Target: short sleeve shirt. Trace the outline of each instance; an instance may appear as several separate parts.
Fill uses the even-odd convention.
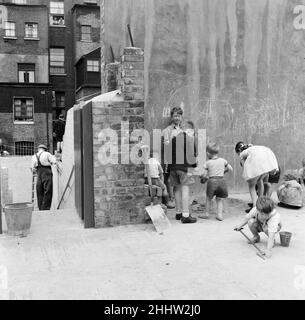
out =
[[[268,232],[271,233],[276,233],[278,230],[278,226],[281,222],[280,214],[274,209],[271,213],[271,217],[269,219],[265,220],[260,219],[260,214],[256,207],[255,207],[251,209],[251,210],[246,216],[247,219],[249,219],[253,218],[261,223],[263,227],[263,229],[267,228]]]
[[[164,138],[164,142],[165,144],[169,144],[170,143],[172,138],[176,136],[183,131],[182,130],[180,127],[173,124],[171,124],[162,131],[162,135]]]
[[[162,168],[158,160],[154,158],[149,158],[148,161],[148,165],[150,173],[151,178],[158,178],[161,176],[158,174],[163,173],[163,172]],[[145,176],[147,176],[147,172],[145,170]]]
[[[213,176],[223,177],[224,175],[225,168],[228,164],[228,163],[225,159],[221,158],[217,158],[215,159],[211,159],[207,161],[204,165],[204,167],[208,172],[209,177],[215,177]]]

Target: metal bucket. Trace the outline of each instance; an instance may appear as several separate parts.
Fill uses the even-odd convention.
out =
[[[2,207],[5,213],[7,227],[7,231],[9,235],[20,236],[24,237],[28,235],[30,230],[32,215],[33,207],[33,203],[15,203],[11,204],[6,204]]]
[[[282,246],[287,247],[289,246],[292,235],[292,233],[284,231],[283,231],[279,233],[280,235],[280,241]]]

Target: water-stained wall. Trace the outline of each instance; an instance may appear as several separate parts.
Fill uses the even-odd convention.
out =
[[[127,23],[131,25],[135,45],[144,48],[145,54],[146,120],[146,127],[150,130],[154,128],[164,128],[168,121],[168,113],[171,107],[178,105],[183,106],[186,118],[191,118],[199,128],[206,128],[209,139],[217,140],[221,146],[221,154],[234,165],[235,173],[230,178],[231,189],[241,190],[246,188],[246,184],[242,181],[238,158],[234,152],[235,143],[239,140],[269,146],[276,154],[280,164],[284,169],[298,167],[305,156],[305,59],[305,30],[294,27],[294,21],[297,16],[294,12],[295,6],[305,4],[304,0],[154,0],[113,0],[105,2],[105,29],[107,54],[106,58],[111,60],[109,47],[111,44],[115,56],[118,60],[124,46],[129,45]]]

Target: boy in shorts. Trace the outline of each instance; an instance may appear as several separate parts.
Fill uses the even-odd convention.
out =
[[[202,214],[198,216],[199,218],[208,219],[209,217],[212,201],[213,197],[216,196],[217,213],[216,218],[217,220],[222,221],[223,219],[223,199],[228,197],[228,191],[226,182],[224,178],[224,174],[229,171],[233,171],[232,166],[224,159],[218,156],[219,150],[219,145],[216,143],[209,143],[206,148],[208,160],[204,165],[205,172],[202,177],[209,177],[207,184],[206,197],[206,214]]]
[[[152,185],[156,185],[162,189],[162,193],[163,203],[168,206],[169,198],[166,186],[164,183],[164,177],[163,170],[160,163],[158,159],[160,157],[159,156],[157,151],[153,151],[150,158],[148,160],[148,169],[150,173],[151,181]],[[148,185],[147,173],[145,168],[145,183],[147,183]]]
[[[267,248],[266,246],[265,255],[267,258],[271,257],[271,251],[274,245],[275,239],[275,235],[281,230],[282,226],[280,215],[275,209],[275,205],[271,198],[264,196],[258,198],[256,203],[256,207],[252,208],[250,212],[245,216],[245,220],[238,226],[236,226],[234,230],[238,231],[241,230],[244,225],[248,224],[249,228],[253,235],[252,242],[256,243],[260,241],[259,233],[264,232],[268,237]]]
[[[197,156],[194,134],[194,125],[192,121],[187,121],[182,124],[182,132],[180,133],[172,139],[172,162],[169,166],[170,174],[170,180],[174,188],[174,193],[176,205],[176,220],[181,220],[182,223],[194,223],[198,220],[189,214],[189,186],[195,182],[194,178],[188,168],[193,168],[197,167]]]

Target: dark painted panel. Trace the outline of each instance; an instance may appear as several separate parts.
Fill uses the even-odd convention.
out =
[[[82,111],[78,104],[74,108],[74,137],[75,159],[75,204],[77,212],[80,218],[84,221],[84,211],[83,190],[83,157],[82,150],[83,146],[82,141]]]
[[[83,154],[83,174],[84,196],[84,218],[85,228],[95,227],[94,212],[94,190],[93,167],[93,144],[92,121],[92,103],[90,102],[83,106],[82,113],[82,132],[83,146],[82,150]]]

